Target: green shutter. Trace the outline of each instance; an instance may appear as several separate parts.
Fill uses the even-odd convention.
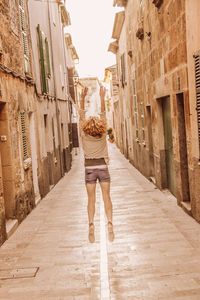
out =
[[[47,76],[50,77],[51,75],[51,70],[50,61],[49,50],[49,46],[47,38],[45,38],[45,48],[46,60],[47,72]]]
[[[37,28],[38,36],[39,45],[40,59],[41,72],[42,86],[42,92],[44,93],[48,93],[48,82],[46,76],[45,64],[44,51],[43,44],[42,33],[40,29],[40,25],[38,24]]]

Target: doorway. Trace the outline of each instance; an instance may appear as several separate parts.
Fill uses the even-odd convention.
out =
[[[37,204],[38,203],[40,199],[40,195],[38,183],[38,174],[37,176],[38,170],[37,153],[37,149],[35,133],[35,125],[34,114],[32,113],[31,112],[29,116],[30,128],[30,143],[31,149],[32,163],[33,181],[34,190],[35,198],[35,204]]]
[[[148,134],[149,151],[149,155],[150,169],[150,176],[154,176],[155,175],[154,172],[154,163],[153,146],[153,140],[152,135],[153,137],[152,130],[151,113],[151,106],[147,106],[146,109],[147,122]]]
[[[182,200],[184,202],[190,202],[190,190],[189,185],[188,164],[187,146],[186,131],[185,111],[184,106],[184,97],[183,93],[181,93],[176,95],[177,112],[178,130],[179,151],[180,159],[180,170],[181,180]]]
[[[174,167],[173,148],[172,127],[171,116],[170,97],[165,97],[161,99],[162,107],[163,122],[164,136],[165,156],[166,168],[167,182],[167,186],[170,191],[173,195],[176,195],[176,189],[174,171]]]

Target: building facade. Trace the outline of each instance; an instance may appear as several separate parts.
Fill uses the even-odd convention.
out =
[[[106,68],[105,70],[104,83],[106,84],[107,96],[106,102],[107,124],[108,128],[112,128],[114,136],[114,139],[118,147],[120,147],[121,135],[120,128],[118,120],[120,119],[119,104],[119,85],[117,73],[117,68],[116,64]]]
[[[69,54],[72,50],[66,46],[64,28],[70,24],[70,17],[65,5],[65,1],[38,1],[11,0],[0,2],[0,23],[1,27],[0,38],[0,193],[0,246],[8,238],[12,231],[31,211],[39,202],[71,167],[72,157],[72,143],[70,144],[72,113],[70,98],[68,67]]]
[[[83,78],[80,78],[79,80],[81,85],[86,87],[89,89],[85,98],[85,102],[86,118],[87,118],[90,116],[98,116],[101,111],[101,105],[99,92],[100,90],[100,82],[98,78],[96,77],[87,77]]]
[[[127,120],[125,127],[124,134],[128,142],[122,141],[121,150],[129,159],[131,163],[143,173],[146,177],[151,178],[160,189],[168,188],[177,199],[178,204],[180,205],[197,220],[200,221],[200,195],[198,186],[199,176],[199,104],[198,95],[199,39],[196,34],[199,23],[197,12],[199,8],[198,0],[193,2],[182,0],[178,1],[168,0],[147,1],[139,0],[117,1],[113,3],[124,8],[124,22],[116,17],[114,25],[113,32],[118,32],[118,36],[113,36],[116,40],[110,44],[109,50],[116,54],[120,94],[120,100],[129,112],[129,117],[125,111],[120,109],[121,119],[125,116]],[[124,40],[124,31],[126,47],[121,45],[121,39]],[[123,86],[124,70],[127,77]]]
[[[35,113],[36,109],[37,96],[35,92],[35,86],[33,78],[33,73],[31,43],[28,22],[28,11],[26,2],[21,0],[18,2],[10,0],[11,1],[1,1],[0,6],[0,24],[1,28],[0,39],[0,118],[0,132],[1,140],[0,144],[1,166],[1,194],[0,217],[0,244],[2,244],[7,237],[6,227],[21,221],[28,215],[35,205],[35,195],[33,182],[32,178],[33,174],[32,159],[32,149],[36,150],[36,145],[31,137],[31,132],[34,127],[34,122],[32,117]]]

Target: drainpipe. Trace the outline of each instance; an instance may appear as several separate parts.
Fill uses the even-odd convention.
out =
[[[59,114],[58,103],[56,87],[55,74],[55,63],[53,53],[53,49],[52,34],[51,25],[50,8],[50,0],[47,0],[48,4],[48,19],[50,32],[50,36],[51,54],[52,65],[53,73],[54,91],[55,102],[56,106],[56,117],[58,132],[59,151],[60,159],[60,169],[61,177],[64,176],[63,166],[63,162],[61,150],[61,133],[59,119]]]

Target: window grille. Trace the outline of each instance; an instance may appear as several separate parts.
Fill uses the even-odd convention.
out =
[[[144,145],[145,143],[145,132],[144,117],[144,104],[142,101],[140,104],[141,121],[141,125],[142,135],[142,141]]]
[[[195,72],[196,90],[196,108],[197,114],[198,130],[199,148],[199,158],[200,156],[200,51],[199,51],[194,55],[195,63]]]
[[[135,95],[133,96],[134,100],[134,109],[135,123],[136,136],[136,140],[139,140],[139,135],[138,120],[138,109],[137,100],[137,96]]]
[[[25,116],[25,112],[23,111],[21,113],[20,111],[21,123],[22,141],[23,153],[23,158],[24,160],[28,158],[28,153],[27,140],[26,131]]]

